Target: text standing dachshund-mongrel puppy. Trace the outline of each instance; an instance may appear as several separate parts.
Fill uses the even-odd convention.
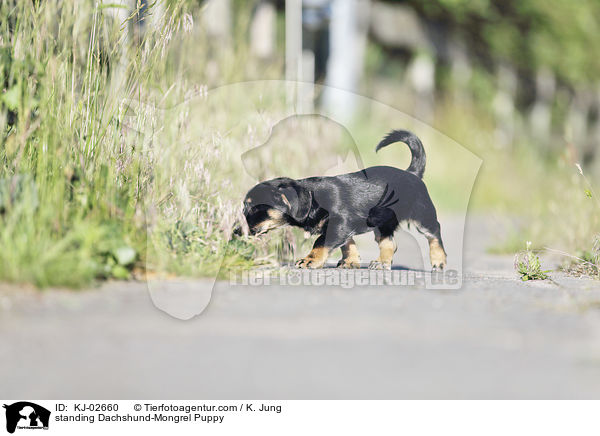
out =
[[[250,190],[244,199],[244,214],[251,233],[258,234],[286,225],[296,226],[318,236],[310,253],[295,264],[300,268],[321,268],[333,249],[341,248],[343,256],[337,266],[343,268],[360,268],[360,257],[352,236],[374,231],[380,250],[380,256],[369,265],[373,269],[390,269],[396,246],[393,235],[401,222],[409,221],[429,240],[431,265],[434,270],[444,268],[446,264],[446,254],[443,247],[437,213],[422,179],[425,167],[425,153],[422,143],[413,133],[402,130],[393,130],[377,145],[376,151],[394,142],[405,142],[409,147],[413,156],[410,165],[406,171],[387,166],[374,166],[357,172],[329,177],[313,177],[297,180],[286,178],[278,178],[260,183]]]

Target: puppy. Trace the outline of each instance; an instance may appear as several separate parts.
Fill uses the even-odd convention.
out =
[[[322,268],[333,249],[341,248],[343,256],[337,266],[341,268],[360,268],[360,258],[353,236],[373,231],[380,250],[379,257],[370,263],[370,269],[391,269],[393,255],[397,249],[393,236],[401,222],[410,222],[428,239],[432,269],[441,271],[446,265],[446,255],[443,245],[436,211],[422,178],[426,161],[425,153],[422,143],[413,133],[403,130],[393,130],[376,146],[376,151],[392,143],[403,142],[410,148],[412,156],[410,165],[406,171],[387,166],[373,166],[357,172],[328,177],[313,177],[297,180],[283,177],[259,183],[248,192],[244,201],[244,214],[251,234],[260,234],[285,225],[296,226],[318,236],[310,253],[295,263],[298,268]]]

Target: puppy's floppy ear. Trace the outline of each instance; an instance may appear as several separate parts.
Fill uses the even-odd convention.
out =
[[[284,203],[288,208],[290,217],[297,221],[303,221],[308,217],[312,204],[312,195],[309,190],[294,183],[285,187],[280,188],[280,192]]]

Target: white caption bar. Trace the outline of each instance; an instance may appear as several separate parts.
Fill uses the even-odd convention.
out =
[[[5,431],[22,436],[33,434],[31,430],[44,430],[43,435],[86,435],[127,434],[230,435],[237,434],[284,435],[331,434],[420,435],[527,435],[537,434],[552,435],[600,435],[600,423],[597,419],[600,401],[285,401],[260,401],[234,400],[212,401],[199,400],[187,401],[92,401],[1,400],[4,408],[0,415],[1,435]]]

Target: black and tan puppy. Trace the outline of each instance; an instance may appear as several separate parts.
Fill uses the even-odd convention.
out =
[[[409,147],[413,156],[410,165],[406,171],[387,166],[370,167],[358,172],[329,177],[313,177],[297,180],[286,178],[278,178],[260,183],[250,190],[244,199],[244,214],[251,233],[258,234],[286,225],[299,227],[318,236],[310,253],[295,264],[300,268],[321,268],[333,249],[341,248],[343,256],[337,266],[343,268],[360,268],[360,257],[352,236],[374,231],[380,250],[380,256],[369,265],[373,269],[390,269],[396,246],[393,235],[401,222],[411,222],[429,241],[431,265],[434,270],[444,268],[446,264],[446,254],[444,250],[435,208],[422,179],[425,167],[425,152],[421,142],[413,133],[403,130],[393,130],[377,145],[376,151],[394,142],[405,142]]]

